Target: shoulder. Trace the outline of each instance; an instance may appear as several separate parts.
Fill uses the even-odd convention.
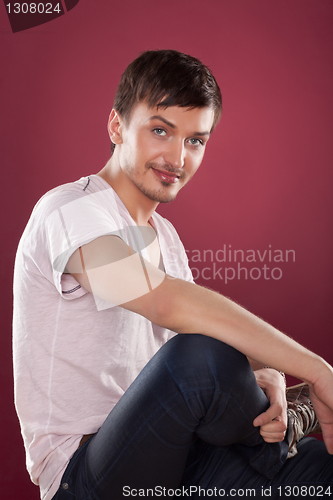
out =
[[[69,217],[73,216],[81,218],[94,211],[111,213],[118,210],[114,190],[97,175],[91,175],[83,177],[76,181],[67,183],[54,188],[43,195],[34,207],[31,217],[33,219],[40,219],[47,220],[49,216],[57,214],[61,212],[63,216]]]
[[[75,200],[85,196],[85,186],[89,185],[90,177],[83,177],[76,181],[67,183],[56,187],[46,193],[39,199],[34,208],[33,213],[42,213],[46,216],[50,215],[53,211]]]

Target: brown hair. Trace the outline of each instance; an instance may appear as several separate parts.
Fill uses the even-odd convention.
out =
[[[222,99],[219,87],[209,68],[196,58],[174,50],[145,51],[128,66],[122,76],[116,93],[113,107],[122,117],[125,121],[130,119],[131,111],[137,103],[145,100],[149,107],[163,107],[176,106],[192,108],[212,107],[214,111],[214,121],[212,127],[212,131],[220,118],[222,110]]]

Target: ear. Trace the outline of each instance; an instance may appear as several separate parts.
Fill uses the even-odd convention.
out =
[[[122,143],[122,137],[121,133],[122,125],[122,120],[120,116],[116,111],[117,110],[113,109],[112,110],[109,117],[108,124],[108,130],[109,136],[111,140],[114,144],[118,144]]]

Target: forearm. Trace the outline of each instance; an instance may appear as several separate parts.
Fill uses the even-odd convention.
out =
[[[320,373],[329,369],[324,361],[318,356],[312,353],[267,323],[223,296],[202,287],[183,281],[166,277],[162,285],[154,290],[154,306],[151,320],[179,333],[201,333],[215,338],[232,346],[260,364],[267,365],[304,380],[311,384]]]
[[[254,371],[259,370],[269,365],[265,365],[264,363],[261,363],[249,357],[247,357],[248,360],[253,370]]]
[[[230,345],[256,361],[258,369],[260,364],[267,365],[313,384],[317,378],[331,369],[320,357],[307,350],[273,327],[235,303],[213,291],[188,282],[170,277],[135,253],[118,237],[106,236],[93,241],[84,247],[82,252],[76,251],[68,262],[69,270],[80,284],[97,296],[111,303],[116,304],[140,314],[154,323],[179,333],[198,333],[213,337]]]

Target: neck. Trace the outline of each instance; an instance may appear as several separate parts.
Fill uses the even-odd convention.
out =
[[[150,199],[146,196],[136,187],[128,176],[124,173],[113,155],[102,170],[97,175],[101,176],[114,190],[122,201],[127,209],[129,213],[138,226],[145,226],[150,225],[149,220],[159,203]]]

